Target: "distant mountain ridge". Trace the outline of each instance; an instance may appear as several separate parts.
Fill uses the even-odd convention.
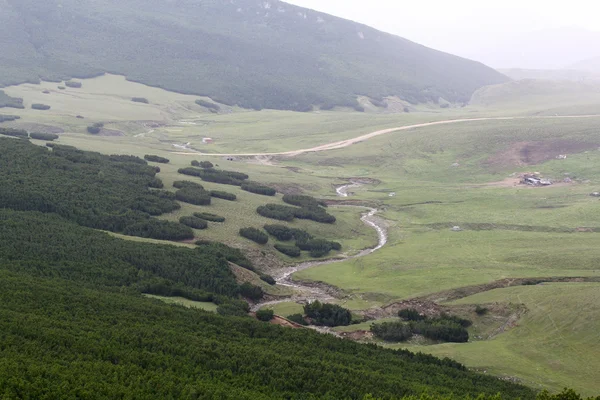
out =
[[[184,93],[205,95],[225,104],[258,109],[267,108],[306,111],[317,105],[324,109],[340,106],[359,107],[355,96],[362,95],[377,99],[394,95],[411,102],[436,102],[441,98],[453,102],[467,102],[474,91],[483,86],[505,82],[508,78],[482,64],[430,49],[402,38],[356,23],[275,0],[104,0],[100,3],[89,0],[0,0],[0,86],[40,80],[60,80],[71,77],[88,77],[108,72],[126,75],[131,80]]]

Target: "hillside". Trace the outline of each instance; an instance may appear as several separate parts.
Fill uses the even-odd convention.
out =
[[[567,80],[572,81],[595,80],[600,80],[600,74],[592,71],[586,71],[584,68],[578,69],[574,67],[571,69],[522,69],[518,68],[506,69],[499,69],[499,71],[510,78],[515,80],[534,79],[561,81]],[[597,70],[600,72],[600,64]]]
[[[231,260],[226,246],[205,243],[194,249],[118,239],[83,225],[94,219],[113,220],[119,216],[105,206],[122,196],[119,181],[136,192],[146,180],[141,176],[147,168],[143,160],[125,156],[104,156],[64,146],[48,149],[32,145],[24,138],[0,138],[1,181],[14,188],[15,194],[0,197],[0,329],[4,343],[0,350],[0,398],[61,398],[304,399],[397,398],[428,393],[437,398],[453,394],[460,398],[501,393],[507,398],[533,399],[536,393],[530,388],[471,371],[450,360],[357,344],[305,329],[286,329],[251,319],[237,293],[239,289],[225,259]],[[240,317],[215,315],[207,312],[175,306],[143,297],[140,293],[183,296],[200,301],[214,301],[220,315],[237,310]],[[68,175],[61,184],[56,179],[48,180],[59,195],[68,186],[72,195],[68,199],[46,190],[43,182],[49,171]],[[128,209],[126,197],[121,209]]]
[[[470,103],[473,107],[482,107],[500,109],[509,109],[516,110],[520,113],[543,113],[547,115],[596,114],[600,108],[600,83],[596,81],[577,81],[557,80],[526,79],[484,87],[475,92]]]
[[[169,1],[109,0],[98,3],[87,0],[51,0],[43,2],[32,0],[0,0],[0,85],[47,80],[60,80],[71,77],[88,77],[107,72],[123,74],[131,80],[190,94],[206,95],[224,104],[237,104],[246,108],[309,110],[313,104],[328,108],[338,105],[357,106],[356,95],[366,95],[376,99],[393,94],[412,102],[438,101],[440,97],[452,102],[466,102],[474,91],[482,86],[507,81],[505,76],[481,64],[427,48],[404,39],[352,22],[278,1],[234,0],[228,2],[188,0]]]

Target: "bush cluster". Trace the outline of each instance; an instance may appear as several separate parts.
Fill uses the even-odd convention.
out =
[[[26,138],[29,136],[27,131],[23,130],[24,129],[4,128],[0,128],[0,135],[10,136],[15,137]]]
[[[214,166],[211,162],[207,161],[201,161],[193,160],[191,163],[191,165],[195,167],[199,167],[205,169],[209,169],[214,168]]]
[[[275,196],[276,194],[276,190],[270,187],[254,182],[246,182],[241,185],[242,190],[257,194],[268,196]]]
[[[331,224],[336,222],[336,218],[328,213],[321,207],[307,208],[294,207],[290,206],[275,204],[268,204],[257,207],[257,213],[265,217],[285,221],[292,221],[296,218],[301,219],[307,219],[322,223],[329,223]]]
[[[153,219],[148,219],[125,227],[123,234],[130,236],[134,236],[146,238],[152,238],[162,240],[172,240],[177,241],[193,239],[194,237],[193,231],[188,227],[178,223]]]
[[[240,236],[244,237],[255,242],[259,244],[266,244],[268,241],[268,235],[261,231],[257,229],[252,227],[247,227],[249,228],[242,228],[239,232]]]
[[[155,177],[149,182],[148,187],[154,188],[156,189],[160,189],[164,188],[164,185],[161,179],[157,177]]]
[[[154,155],[145,155],[144,158],[146,161],[160,163],[167,164],[171,161],[168,159],[160,156]]]
[[[260,277],[261,280],[272,286],[275,285],[276,285],[276,281],[272,276],[265,274],[261,274]]]
[[[172,186],[178,189],[188,189],[186,188],[200,190],[205,190],[205,188],[200,184],[190,181],[175,181]]]
[[[274,248],[280,252],[290,257],[300,257],[301,253],[301,249],[298,247],[294,245],[274,244]]]
[[[209,250],[219,257],[225,258],[228,261],[251,271],[256,271],[252,263],[244,254],[241,250],[228,246],[222,243],[206,241],[203,240],[196,242],[198,249],[204,252]]]
[[[307,317],[311,319],[313,325],[334,327],[337,326],[345,326],[350,325],[352,318],[351,311],[335,304],[323,303],[316,301],[304,306],[304,311]]]
[[[82,87],[82,83],[80,82],[70,81],[66,81],[65,84],[66,87],[73,88],[80,88]]]
[[[180,201],[195,205],[211,205],[211,198],[210,193],[204,190],[190,187],[185,187],[187,188],[180,189],[175,193],[176,199]]]
[[[50,133],[43,133],[31,132],[29,136],[33,139],[40,140],[49,141],[53,141],[59,138],[59,135]]]
[[[262,216],[273,219],[284,221],[293,221],[295,217],[295,212],[296,208],[288,206],[276,204],[266,204],[257,208],[257,213]]]
[[[257,319],[264,322],[268,322],[272,320],[274,317],[274,311],[270,309],[266,309],[264,308],[257,311],[256,314]]]
[[[141,97],[133,97],[132,100],[134,102],[140,103],[149,104],[149,103],[148,99]]]
[[[235,201],[238,197],[234,194],[222,191],[213,190],[209,192],[212,197],[213,197],[222,199],[230,201]]]
[[[4,122],[8,122],[13,121],[20,119],[20,116],[10,115],[4,115],[0,114],[0,123]]]
[[[294,314],[286,317],[289,320],[298,324],[305,326],[309,325],[308,324],[302,314]]]
[[[208,224],[205,220],[198,218],[194,216],[182,216],[179,220],[180,223],[194,229],[203,230],[208,228]]]
[[[431,318],[422,315],[413,309],[399,311],[399,316],[409,322],[389,322],[378,324],[372,324],[371,330],[375,336],[383,340],[388,341],[399,342],[408,340],[415,335],[421,335],[429,339],[437,341],[462,343],[468,341],[469,338],[468,331],[465,329],[471,325],[471,321],[454,316],[443,314],[439,317]]]
[[[214,222],[218,222],[220,223],[225,222],[225,218],[215,214],[209,213],[193,213],[194,217],[204,220]]]
[[[51,106],[43,104],[37,103],[35,103],[31,105],[31,108],[35,110],[47,110],[51,109]]]
[[[210,169],[203,169],[191,167],[178,169],[178,172],[185,175],[198,177],[205,181],[236,186],[241,186],[243,182],[250,177],[246,174],[233,171]]]
[[[326,203],[321,201],[316,200],[314,197],[306,195],[301,195],[285,194],[282,199],[285,203],[303,208],[310,208],[327,207]]]
[[[331,241],[328,241],[324,239],[311,239],[306,241],[300,240],[296,240],[296,246],[302,250],[310,252],[311,257],[317,258],[322,257],[328,254],[333,250],[337,251],[341,250],[342,247],[340,243]]]
[[[95,123],[92,125],[87,127],[87,129],[88,133],[92,134],[96,134],[100,133],[101,129],[104,127],[104,123],[100,122],[96,123]]]
[[[258,301],[263,298],[264,294],[263,290],[259,286],[253,285],[247,282],[240,285],[240,295],[253,301]]]

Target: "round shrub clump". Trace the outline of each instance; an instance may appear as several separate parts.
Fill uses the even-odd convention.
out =
[[[261,231],[257,229],[252,227],[242,228],[239,232],[240,236],[244,237],[257,243],[263,245],[267,243],[269,239],[268,235]]]
[[[180,223],[194,229],[203,230],[207,228],[208,227],[208,223],[204,220],[197,218],[193,216],[184,216],[179,219]]]

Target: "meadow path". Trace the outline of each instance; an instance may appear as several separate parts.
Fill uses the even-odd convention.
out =
[[[493,121],[499,121],[525,119],[572,119],[600,117],[600,115],[571,115],[567,116],[525,116],[517,117],[513,116],[503,117],[488,117],[445,120],[417,124],[380,130],[353,138],[321,145],[311,148],[288,151],[284,152],[262,153],[213,153],[191,152],[176,152],[173,154],[184,155],[199,155],[212,156],[235,157],[259,157],[278,156],[293,157],[307,153],[320,152],[344,148],[373,138],[379,136],[401,131],[427,127],[434,126],[470,122]]]

